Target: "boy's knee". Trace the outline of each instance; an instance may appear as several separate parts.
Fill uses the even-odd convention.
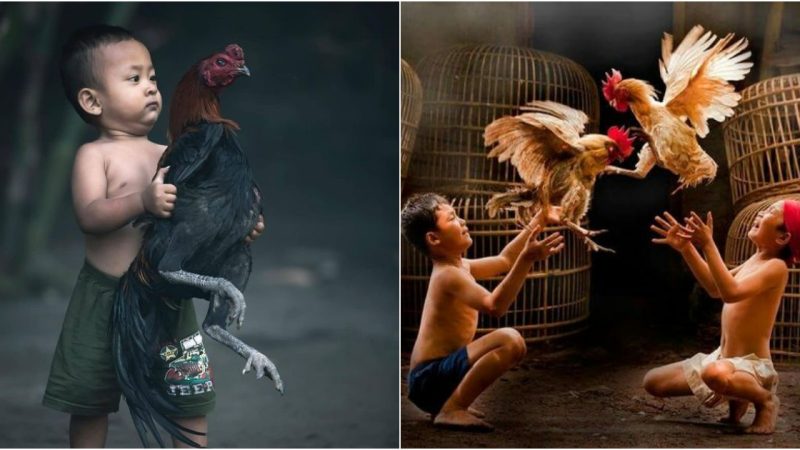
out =
[[[514,361],[521,361],[526,354],[527,348],[525,340],[517,330],[512,328],[503,328],[499,330],[503,335],[503,346],[509,350]]]
[[[645,375],[643,381],[643,386],[646,392],[653,396],[660,397],[664,397],[665,392],[665,388],[664,384],[661,379],[657,376],[657,372],[654,370],[649,370]]]
[[[716,392],[723,392],[727,387],[729,378],[733,373],[734,371],[730,364],[723,362],[715,362],[705,367],[702,372],[701,375],[703,382]]]

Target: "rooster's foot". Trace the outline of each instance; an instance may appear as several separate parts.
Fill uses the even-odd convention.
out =
[[[248,359],[242,372],[244,374],[255,368],[256,374],[256,378],[259,379],[266,375],[269,379],[273,380],[276,389],[282,394],[284,393],[283,383],[275,365],[267,357],[261,353],[256,351],[252,351]]]
[[[584,230],[587,232],[584,234],[584,238],[592,237],[608,232],[608,230],[606,229],[602,229],[600,230]]]
[[[584,243],[588,246],[589,250],[596,252],[601,251],[613,253],[617,253],[612,249],[601,246],[592,240],[588,237],[584,237]]]
[[[225,328],[229,327],[231,324],[236,323],[239,330],[243,324],[246,307],[243,297],[239,291],[240,296],[237,296],[235,292],[225,291],[222,293],[216,292],[212,294],[212,301],[216,304],[221,304],[223,300],[227,300],[228,304],[228,313],[225,319]]]

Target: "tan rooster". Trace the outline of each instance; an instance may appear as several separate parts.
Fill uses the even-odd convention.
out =
[[[742,80],[754,64],[746,60],[752,55],[750,51],[744,52],[749,42],[744,37],[733,43],[734,35],[730,34],[718,40],[717,36],[698,25],[691,29],[678,47],[673,52],[673,38],[665,32],[662,42],[662,57],[659,64],[661,77],[666,86],[663,101],[656,101],[656,90],[647,82],[636,79],[623,79],[620,72],[613,69],[611,74],[607,74],[602,88],[605,99],[619,112],[625,112],[630,108],[647,136],[648,143],[641,148],[635,171],[611,166],[605,172],[643,179],[656,164],[678,175],[680,184],[673,194],[683,188],[694,186],[701,182],[714,180],[718,164],[698,145],[697,136],[704,137],[709,133],[707,121],[711,118],[721,122],[732,115],[741,97],[728,81]]]
[[[613,251],[600,246],[589,238],[606,230],[595,231],[584,229],[578,224],[588,211],[592,191],[596,178],[613,160],[623,160],[632,153],[632,140],[624,129],[611,127],[607,135],[597,134],[583,134],[588,117],[582,112],[558,103],[546,101],[530,103],[520,109],[527,112],[517,116],[505,116],[494,121],[486,127],[484,137],[486,146],[498,145],[488,153],[488,158],[497,157],[500,162],[510,160],[527,186],[493,196],[487,204],[488,214],[494,218],[500,209],[515,209],[519,220],[527,222],[533,211],[552,206],[560,207],[558,219],[566,226],[583,237],[590,250]]]

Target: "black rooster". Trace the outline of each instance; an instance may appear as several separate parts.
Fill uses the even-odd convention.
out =
[[[244,63],[243,50],[237,45],[233,44],[193,66],[180,81],[170,106],[169,146],[159,163],[160,167],[170,166],[164,181],[178,187],[178,196],[170,219],[160,219],[147,214],[137,221],[145,227],[143,246],[121,281],[114,304],[112,322],[114,359],[118,379],[143,445],[148,445],[147,433],[151,432],[160,446],[164,445],[156,427],[156,422],[177,439],[193,446],[198,446],[180,432],[202,434],[180,426],[168,417],[179,411],[166,400],[166,394],[152,375],[157,363],[159,343],[168,338],[166,324],[175,319],[169,304],[192,298],[202,298],[211,302],[202,327],[208,336],[232,349],[246,359],[245,371],[255,369],[258,379],[265,375],[274,381],[276,389],[283,393],[282,381],[273,363],[265,356],[225,330],[234,321],[241,327],[245,310],[243,292],[251,271],[251,253],[245,239],[258,221],[261,196],[245,156],[233,132],[239,125],[220,116],[218,92],[239,76],[251,74]]]

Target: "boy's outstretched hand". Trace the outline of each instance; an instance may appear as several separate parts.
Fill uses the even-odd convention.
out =
[[[692,211],[689,218],[686,219],[686,227],[689,232],[690,238],[693,243],[702,249],[709,245],[713,245],[713,218],[711,212],[707,212],[705,223],[696,213]]]
[[[661,216],[656,216],[655,219],[656,224],[651,225],[650,229],[663,237],[661,238],[653,238],[652,242],[658,244],[664,244],[668,245],[677,251],[683,251],[689,243],[691,239],[691,231],[679,223],[672,215],[665,211]]]
[[[564,248],[564,238],[558,232],[552,233],[541,240],[537,240],[537,237],[543,229],[542,225],[537,223],[531,227],[525,226],[531,232],[525,247],[520,256],[532,262],[545,259],[550,256],[559,252]],[[536,222],[538,218],[535,217],[532,223]]]

